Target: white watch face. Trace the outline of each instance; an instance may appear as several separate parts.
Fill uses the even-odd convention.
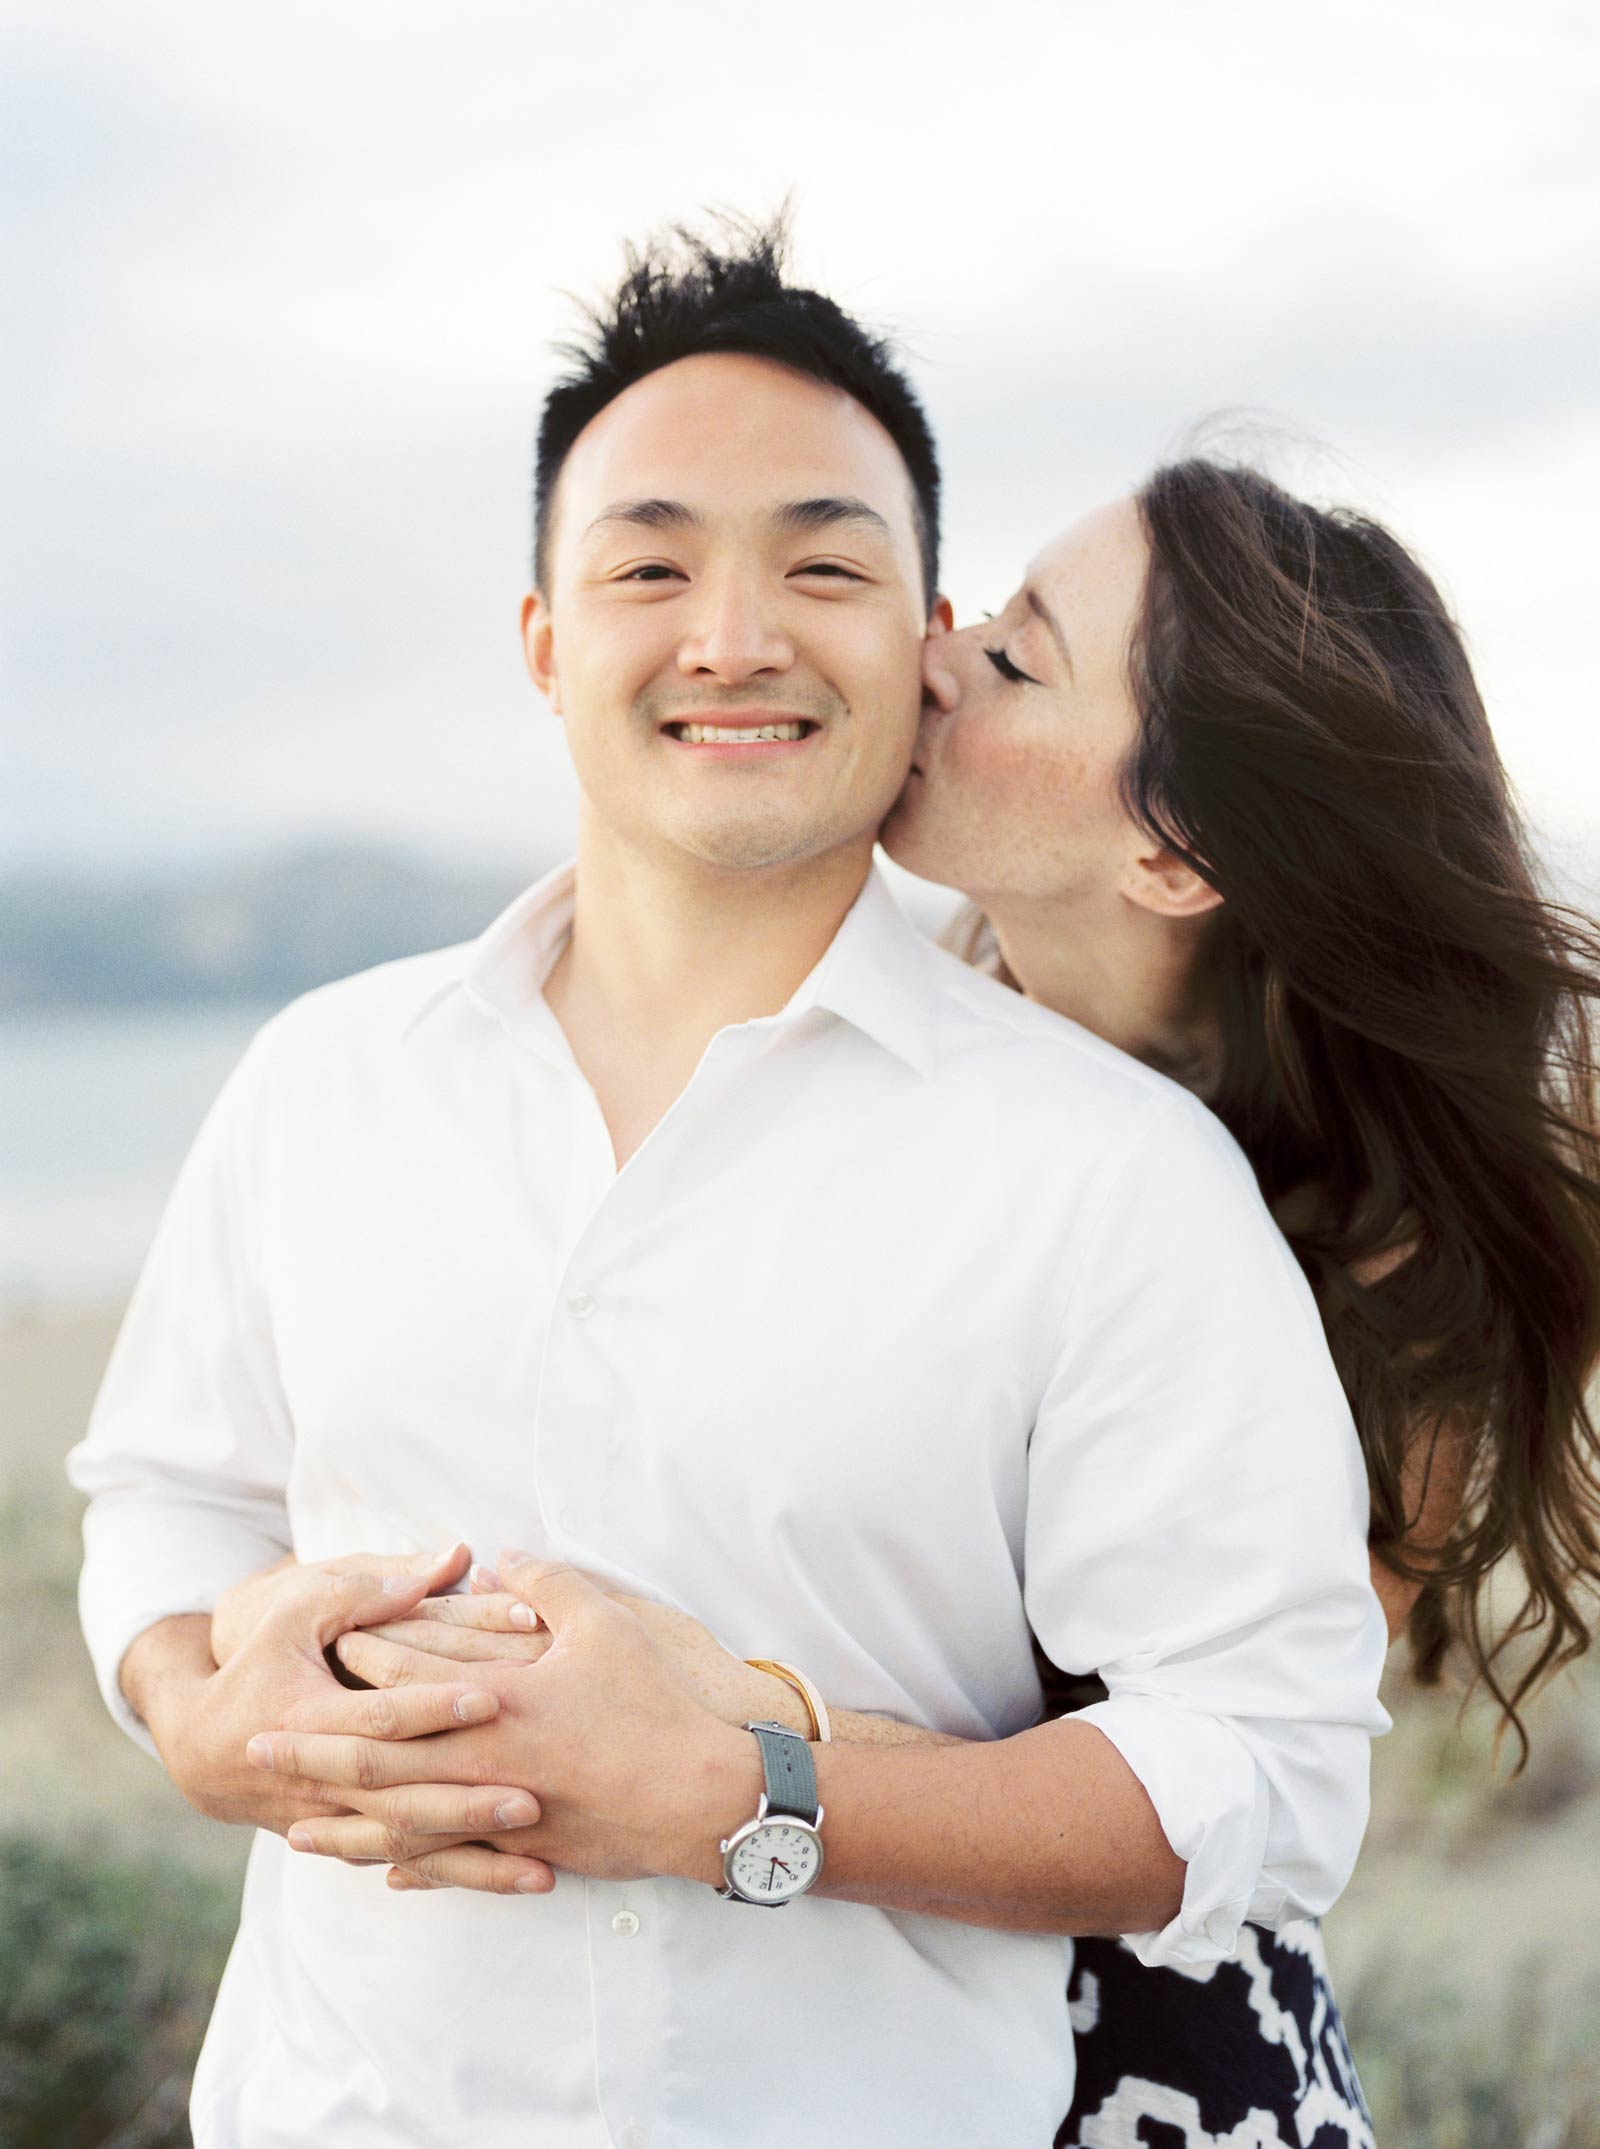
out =
[[[740,1893],[761,1902],[787,1901],[808,1887],[821,1869],[821,1852],[817,1837],[810,1829],[780,1819],[761,1824],[739,1842],[728,1861],[727,1874]]]

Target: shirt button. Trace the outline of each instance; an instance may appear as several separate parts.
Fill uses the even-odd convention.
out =
[[[621,2149],[645,2149],[648,2138],[646,2129],[639,2125],[630,2123],[623,2128],[619,2137]]]
[[[636,1914],[628,1910],[618,1911],[612,1921],[612,1929],[618,1936],[631,1937],[639,1931],[640,1921]],[[644,2138],[642,2133],[635,2129],[630,2131],[637,2133],[640,2141]]]
[[[596,1302],[593,1297],[587,1294],[578,1294],[568,1300],[568,1310],[575,1319],[584,1320],[590,1317],[594,1311]]]

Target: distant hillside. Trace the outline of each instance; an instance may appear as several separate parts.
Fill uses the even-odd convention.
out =
[[[401,851],[323,844],[298,847],[216,871],[92,880],[63,872],[16,875],[0,882],[0,1013],[48,1008],[227,1001],[284,1002],[310,987],[385,960],[471,938],[552,861],[448,870]],[[1547,853],[1546,879],[1562,896],[1590,911],[1600,906],[1600,859],[1590,847],[1570,845]],[[932,931],[947,915],[954,897],[902,876],[896,883],[901,899],[924,930]]]
[[[542,866],[451,873],[401,852],[317,844],[182,878],[150,874],[97,882],[63,874],[34,873],[0,882],[0,1013],[56,1007],[233,1000],[284,1001],[313,986],[398,956],[446,945],[476,935]]]

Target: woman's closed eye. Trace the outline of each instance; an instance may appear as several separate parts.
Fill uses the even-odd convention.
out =
[[[1013,663],[1002,648],[985,647],[984,653],[1003,678],[1012,683],[1020,682],[1042,684],[1037,679],[1023,671]]]

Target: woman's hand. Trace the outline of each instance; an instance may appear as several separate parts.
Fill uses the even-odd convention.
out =
[[[355,1575],[426,1577],[431,1590],[449,1589],[464,1576],[471,1559],[467,1545],[459,1543],[441,1553],[401,1555],[354,1554],[318,1562],[298,1563],[292,1555],[225,1590],[214,1609],[211,1621],[211,1653],[218,1668],[226,1664],[269,1612],[296,1588],[299,1578],[309,1574],[340,1578]]]
[[[493,1661],[532,1664],[550,1647],[551,1636],[524,1601],[505,1590],[491,1569],[474,1567],[471,1596],[429,1597],[403,1619],[344,1635],[336,1646],[339,1659],[354,1676],[377,1688],[457,1677],[462,1663]],[[636,1616],[704,1708],[728,1724],[741,1725],[753,1719],[782,1722],[809,1737],[810,1719],[802,1698],[786,1681],[752,1669],[723,1647],[697,1619],[674,1607],[606,1588],[597,1576],[584,1575],[586,1581]]]

